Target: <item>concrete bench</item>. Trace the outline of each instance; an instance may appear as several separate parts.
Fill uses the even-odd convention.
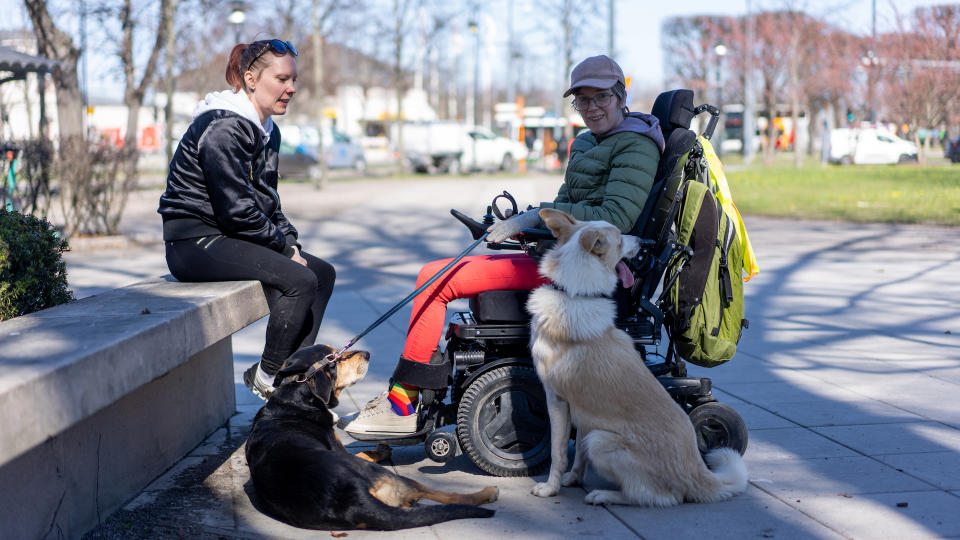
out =
[[[179,283],[168,277],[139,283],[0,323],[0,536],[7,538],[76,538],[113,512],[223,424],[236,411],[231,335],[266,315],[269,309],[259,282]]]

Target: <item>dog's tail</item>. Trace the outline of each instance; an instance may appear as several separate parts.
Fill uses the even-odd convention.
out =
[[[748,474],[745,463],[740,455],[736,450],[729,448],[719,448],[710,451],[703,457],[714,481],[711,489],[706,489],[697,494],[695,498],[698,502],[714,502],[728,499],[746,490],[748,479]]]
[[[488,518],[495,514],[494,510],[471,505],[457,504],[439,504],[435,505],[427,505],[404,509],[384,505],[385,513],[376,516],[381,519],[367,521],[368,528],[384,530],[395,530],[433,525],[434,524],[457,519]]]

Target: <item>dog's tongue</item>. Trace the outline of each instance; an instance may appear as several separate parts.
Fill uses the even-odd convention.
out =
[[[624,288],[631,288],[634,284],[634,276],[625,263],[621,259],[616,265],[616,270],[619,278]]]

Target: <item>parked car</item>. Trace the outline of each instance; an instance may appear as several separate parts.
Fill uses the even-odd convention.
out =
[[[279,150],[278,169],[280,177],[286,179],[312,179],[319,178],[321,174],[319,160],[310,152],[306,148],[290,145],[281,139],[281,145]]]
[[[314,126],[281,126],[281,146],[279,152],[279,171],[281,176],[285,178],[310,179],[320,177],[319,162],[316,156],[319,145],[318,132]],[[345,168],[352,168],[358,171],[365,171],[366,163],[363,147],[346,135],[335,130],[325,130],[323,142],[326,165],[330,169]]]
[[[418,172],[427,172],[440,171],[451,173],[457,173],[466,170],[512,170],[518,161],[527,158],[527,149],[524,144],[498,135],[481,126],[470,126],[456,122],[446,121],[410,123],[402,125],[405,156],[411,168]]]
[[[840,128],[831,130],[830,137],[830,162],[844,164],[891,164],[911,162],[917,160],[918,151],[916,145],[897,136],[885,130],[876,128]]]

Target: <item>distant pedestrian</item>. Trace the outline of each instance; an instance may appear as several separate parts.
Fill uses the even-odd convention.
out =
[[[334,286],[335,271],[331,264],[300,250],[297,231],[282,213],[277,188],[280,133],[271,116],[285,114],[296,89],[298,52],[290,42],[274,39],[233,46],[225,73],[230,90],[209,93],[195,108],[193,122],[182,138],[169,167],[166,189],[160,200],[158,213],[162,214],[167,266],[177,280],[195,282],[212,281],[257,280],[264,285],[270,308],[262,359],[244,372],[244,382],[255,394],[266,400],[272,394],[274,378],[284,360],[298,349],[313,344]]]

